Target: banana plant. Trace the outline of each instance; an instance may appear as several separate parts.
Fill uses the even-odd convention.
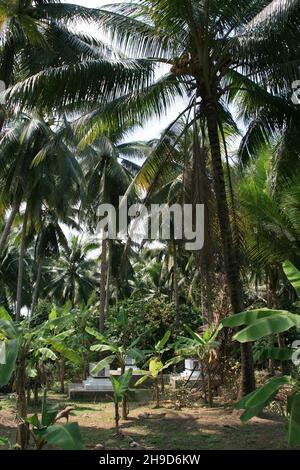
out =
[[[152,379],[153,383],[153,393],[155,401],[155,408],[160,408],[160,396],[159,381],[159,377],[163,372],[163,371],[167,369],[173,365],[177,364],[182,361],[182,357],[175,357],[169,360],[164,364],[159,357],[152,357],[149,361],[149,369],[140,371],[143,375],[135,384],[136,387],[140,385],[145,382],[148,378]]]
[[[47,389],[44,390],[41,414],[40,418],[37,413],[29,417],[25,420],[29,428],[37,449],[37,450],[41,450],[45,444],[49,444],[57,446],[64,450],[83,450],[84,447],[78,423],[70,423],[63,425],[55,424],[58,411],[58,404],[49,405],[47,402]]]
[[[121,375],[125,374],[126,358],[129,357],[139,362],[145,360],[145,352],[137,348],[137,346],[140,341],[142,336],[132,341],[128,344],[128,342],[122,339],[115,341],[111,341],[106,338],[95,330],[89,327],[86,327],[86,332],[93,336],[98,340],[98,344],[92,345],[90,349],[92,351],[102,353],[108,353],[110,354],[98,362],[91,372],[95,375],[115,361],[121,369]],[[128,318],[125,309],[120,309],[119,320],[124,332],[128,327]],[[126,419],[128,415],[126,392],[123,397],[122,408],[122,418]]]
[[[110,380],[111,380],[114,392],[115,419],[116,436],[120,436],[119,423],[120,418],[119,411],[119,405],[124,399],[129,389],[129,385],[132,377],[132,368],[125,372],[125,373],[118,377],[110,376]]]
[[[213,405],[213,366],[217,358],[217,351],[219,347],[219,343],[217,340],[218,335],[224,325],[220,324],[216,329],[213,324],[208,327],[205,332],[201,335],[193,331],[189,326],[185,325],[185,328],[191,337],[180,337],[178,341],[176,353],[184,358],[189,357],[196,357],[199,361],[207,378],[208,403],[211,408]]]
[[[291,448],[300,444],[300,381],[299,377],[286,375],[273,378],[257,390],[244,397],[236,404],[236,408],[245,410],[241,417],[241,421],[246,421],[260,414],[263,409],[274,399],[281,387],[288,387],[292,391],[289,395],[286,410],[289,422],[288,433],[288,443]],[[232,338],[241,343],[252,342],[273,334],[283,333],[294,327],[300,330],[300,316],[285,310],[266,309],[258,309],[245,311],[227,318],[222,322],[225,327],[236,328],[241,328]],[[282,266],[287,278],[294,288],[299,299],[300,297],[300,271],[289,261],[285,261]],[[282,361],[291,360],[295,351],[291,348],[283,348],[275,347],[264,350],[265,358],[274,359],[278,359]]]
[[[5,345],[5,357],[4,364],[0,364],[0,387],[8,384],[13,374],[15,375],[15,379],[17,399],[17,413],[19,420],[19,424],[17,430],[17,441],[22,449],[26,448],[28,439],[28,428],[25,422],[27,415],[26,386],[28,377],[33,375],[37,365],[49,360],[56,361],[58,357],[58,353],[77,365],[81,365],[81,358],[77,353],[66,345],[66,339],[72,332],[72,328],[56,335],[56,328],[59,324],[61,329],[63,324],[66,328],[72,316],[52,319],[33,329],[29,329],[27,321],[25,321],[20,324],[16,325],[6,310],[2,308],[0,311],[0,339]]]

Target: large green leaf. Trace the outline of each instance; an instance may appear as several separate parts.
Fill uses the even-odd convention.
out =
[[[20,333],[17,327],[14,323],[13,321],[6,319],[0,319],[0,332],[1,332],[8,338],[13,339],[17,338],[20,334]]]
[[[138,380],[136,382],[134,385],[134,386],[138,386],[145,382],[149,377],[150,375],[148,371],[142,371],[140,372],[146,374],[144,375]]]
[[[0,318],[1,320],[5,320],[13,322],[12,318],[7,311],[2,305],[0,308]]]
[[[175,357],[166,362],[166,363],[162,368],[161,370],[165,370],[169,368],[171,366],[179,363],[183,361],[184,358],[179,356],[178,356],[176,357]]]
[[[260,309],[257,309],[246,311],[236,314],[224,319],[222,322],[223,326],[233,328],[245,325],[251,324],[257,320],[263,318],[279,314],[280,313],[288,313],[288,312],[281,310],[269,309],[264,308]]]
[[[152,358],[149,363],[149,370],[152,376],[152,377],[156,378],[159,374],[163,367],[163,363],[157,358]]]
[[[19,339],[17,338],[15,339],[11,339],[6,342],[5,364],[0,364],[0,387],[8,384],[15,369],[16,362],[18,354],[19,348]]]
[[[58,358],[57,357],[54,352],[50,349],[45,347],[41,348],[39,348],[38,352],[41,356],[41,361],[45,361],[49,359],[50,359],[54,361]]]
[[[69,348],[63,343],[59,341],[53,340],[48,340],[46,341],[50,343],[54,350],[58,352],[67,359],[71,361],[73,363],[80,366],[82,362],[82,359],[78,353],[73,350]]]
[[[197,333],[192,330],[188,325],[185,325],[185,328],[188,332],[192,338],[194,340],[198,343],[202,344],[203,346],[205,343],[205,342],[201,336]]]
[[[284,361],[291,360],[294,350],[290,348],[278,348],[275,347],[271,348],[267,348],[263,350],[259,357],[264,360],[271,359],[280,361]]]
[[[132,376],[132,369],[128,369],[122,376],[120,376],[119,380],[120,386],[119,391],[119,395],[122,399],[128,390],[129,386]]]
[[[85,330],[87,333],[93,336],[97,339],[103,343],[106,343],[107,341],[105,337],[92,328],[90,327],[86,327]]]
[[[58,404],[48,404],[47,401],[47,391],[48,390],[44,389],[42,407],[41,419],[41,423],[44,427],[48,427],[49,425],[53,424],[59,409],[59,408]]]
[[[109,365],[115,360],[115,355],[110,355],[105,358],[97,363],[95,367],[92,369],[91,373],[93,374],[97,374],[104,369]]]
[[[116,349],[113,345],[103,344],[95,344],[97,345],[92,345],[90,349],[91,351],[102,352],[110,351],[112,352],[116,352],[117,348]]]
[[[296,393],[298,394],[294,394],[291,400],[291,406],[289,422],[288,440],[289,446],[293,447],[299,444],[300,444],[300,393]]]
[[[51,444],[59,447],[65,450],[83,450],[84,446],[82,438],[79,427],[77,423],[70,423],[63,425],[56,425],[50,426],[45,430],[41,433],[41,437],[46,440],[48,444]]]
[[[238,341],[242,343],[248,342],[255,341],[263,337],[287,331],[295,325],[295,321],[288,311],[287,314],[279,313],[278,314],[258,319],[255,323],[251,324],[242,330],[235,334],[233,338]]]
[[[169,339],[171,334],[171,332],[169,329],[164,335],[162,339],[155,345],[155,350],[160,351],[165,345]]]
[[[284,376],[280,377],[276,377],[272,379],[262,387],[245,397],[236,404],[236,408],[239,409],[243,408],[247,411],[241,416],[241,420],[244,421],[248,420],[260,413],[266,405],[276,394],[280,387],[290,384],[291,378],[288,376]]]
[[[295,290],[299,299],[300,299],[300,273],[298,269],[289,261],[288,260],[284,262],[282,266],[285,273],[290,283],[291,283]]]

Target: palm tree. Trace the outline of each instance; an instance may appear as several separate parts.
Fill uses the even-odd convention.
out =
[[[88,209],[87,214],[87,220],[89,225],[92,230],[96,229],[99,219],[97,215],[100,204],[111,204],[115,209],[119,208],[120,197],[125,194],[132,179],[131,173],[128,169],[134,164],[128,158],[144,156],[149,149],[147,145],[139,142],[121,143],[119,144],[117,140],[119,136],[114,133],[113,135],[106,137],[99,138],[86,148],[87,141],[84,142],[84,147],[82,165],[87,184],[86,198],[84,210]],[[113,242],[107,236],[104,230],[102,235],[101,250],[100,302],[99,323],[99,331],[103,334],[105,327],[105,320],[109,305],[113,249]]]
[[[33,74],[38,73],[48,67],[68,64],[87,59],[101,59],[105,56],[112,56],[112,51],[103,42],[85,34],[75,33],[69,26],[69,20],[74,19],[82,21],[91,21],[95,16],[95,10],[75,5],[69,5],[56,0],[22,0],[15,2],[8,0],[2,0],[0,8],[0,80],[4,82],[6,88]],[[0,123],[0,133],[3,126],[5,116],[1,116]]]
[[[4,207],[15,206],[19,207],[22,202],[24,203],[24,212],[20,244],[17,295],[16,317],[19,321],[22,304],[22,287],[25,249],[28,232],[31,226],[40,221],[44,206],[55,209],[59,212],[67,215],[71,204],[77,200],[82,179],[81,170],[72,153],[61,137],[57,129],[53,130],[51,123],[47,123],[40,117],[36,115],[31,118],[26,116],[20,118],[10,130],[6,132],[0,142],[1,153],[0,160],[1,166],[0,177],[3,184],[1,188],[1,197]],[[3,247],[6,240],[12,225],[11,214],[2,235]]]
[[[222,161],[222,151],[219,132],[222,128],[220,115],[226,103],[233,97],[248,100],[247,112],[250,116],[258,113],[266,102],[277,111],[285,111],[285,117],[298,113],[291,103],[287,101],[287,81],[296,79],[299,62],[297,51],[300,9],[299,2],[287,2],[283,3],[267,1],[245,2],[212,0],[196,1],[159,0],[155,3],[146,0],[134,4],[109,7],[102,17],[102,24],[112,34],[114,43],[123,46],[123,50],[132,51],[139,57],[151,57],[162,63],[172,64],[171,73],[181,80],[194,96],[193,105],[196,109],[194,119],[201,119],[206,125],[210,149],[219,222],[223,246],[223,253],[232,307],[235,314],[243,310],[243,291],[240,278],[239,259],[234,243],[229,213]],[[242,369],[240,394],[250,393],[255,387],[253,364],[250,345],[246,344],[241,349]],[[135,98],[143,105],[141,114],[153,99],[152,88],[145,99]],[[160,96],[161,103],[164,99],[164,92]],[[154,102],[158,107],[159,98]],[[266,114],[262,123],[266,122]]]
[[[47,294],[54,297],[59,304],[63,304],[70,300],[74,307],[82,302],[86,303],[91,295],[96,290],[97,284],[97,278],[96,261],[92,257],[92,252],[97,248],[97,244],[90,241],[84,241],[77,236],[73,234],[69,246],[61,251],[59,258],[48,266],[47,271],[49,278],[49,289],[47,289]]]
[[[26,80],[7,92],[8,103],[32,107],[42,103],[49,108],[55,106],[59,109],[67,105],[79,108],[84,103],[88,113],[84,119],[93,126],[106,120],[113,123],[141,122],[154,113],[159,116],[174,100],[176,96],[187,93],[191,98],[186,110],[194,120],[201,122],[207,131],[225,266],[233,311],[238,312],[243,309],[243,291],[240,277],[239,256],[235,247],[228,206],[222,159],[222,146],[227,154],[221,116],[226,114],[230,121],[230,114],[225,106],[233,100],[243,105],[245,119],[259,118],[256,128],[268,135],[277,127],[291,122],[300,113],[288,98],[289,91],[287,84],[297,78],[299,59],[298,49],[299,19],[299,1],[283,2],[260,0],[254,2],[231,0],[225,3],[221,0],[183,0],[159,0],[154,3],[150,0],[142,0],[135,3],[115,5],[93,11],[93,16],[112,36],[113,44],[118,46],[123,53],[135,57],[134,62],[129,60],[127,68],[110,64],[86,64],[52,69]],[[251,391],[255,385],[250,345],[244,344],[242,348],[241,394]],[[152,72],[154,63],[168,63],[172,72],[154,82]],[[50,80],[57,93],[45,92],[45,83]],[[159,173],[168,161],[166,157],[157,163]],[[107,72],[114,69],[115,77],[108,80]]]
[[[41,223],[39,224],[34,249],[34,256],[36,263],[36,274],[31,306],[30,317],[31,319],[33,317],[36,305],[37,305],[44,265],[51,258],[59,255],[59,251],[61,247],[67,248],[67,240],[59,222],[57,215],[54,211],[44,210],[42,214]],[[75,225],[74,221],[65,217],[64,221],[68,226]]]

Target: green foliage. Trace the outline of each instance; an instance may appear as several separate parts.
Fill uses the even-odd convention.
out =
[[[77,423],[69,423],[65,425],[58,425],[54,423],[58,412],[58,405],[49,405],[47,402],[47,393],[45,389],[44,391],[41,417],[39,418],[38,414],[35,414],[25,420],[31,427],[31,431],[35,441],[37,449],[41,450],[46,443],[57,446],[64,450],[82,450],[84,447],[80,431]]]
[[[132,376],[132,369],[130,369],[127,371],[119,377],[115,377],[111,374],[110,379],[112,383],[114,391],[114,399],[115,403],[120,403],[123,399],[129,388],[129,386]]]

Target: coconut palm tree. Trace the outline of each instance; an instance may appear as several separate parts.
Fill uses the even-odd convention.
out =
[[[109,133],[93,142],[93,145],[86,146],[87,140],[80,143],[80,146],[84,145],[82,160],[82,166],[85,176],[87,187],[84,210],[87,222],[92,230],[96,230],[99,220],[98,213],[98,209],[101,204],[111,204],[116,210],[119,208],[120,198],[125,194],[132,179],[131,171],[134,164],[129,158],[146,156],[149,151],[149,146],[145,143],[138,142],[118,143],[118,135],[114,133],[110,138]],[[99,330],[103,334],[105,326],[105,320],[109,304],[112,266],[113,248],[114,245],[112,240],[106,237],[103,231],[101,245],[101,262],[100,295]]]
[[[90,241],[83,241],[78,235],[73,235],[67,248],[63,248],[58,259],[49,264],[47,271],[49,278],[47,292],[48,295],[53,297],[60,304],[64,304],[70,300],[73,306],[82,302],[86,303],[93,292],[97,287],[97,275],[96,262],[91,253],[97,248],[97,244]]]
[[[222,158],[222,146],[226,151],[226,138],[220,117],[225,114],[231,119],[226,106],[233,100],[245,110],[242,114],[245,119],[256,118],[254,129],[267,135],[283,125],[291,126],[299,111],[289,99],[289,84],[297,78],[299,59],[299,1],[282,2],[264,0],[250,1],[194,0],[142,0],[135,3],[114,5],[103,9],[97,9],[93,15],[112,36],[112,42],[124,53],[134,58],[135,62],[130,61],[130,67],[120,66],[112,79],[108,81],[106,72],[113,68],[112,64],[84,64],[63,68],[55,68],[28,79],[7,92],[8,103],[18,103],[28,107],[35,107],[39,104],[60,109],[67,105],[77,107],[84,105],[88,112],[84,119],[95,127],[105,119],[112,123],[142,122],[154,113],[159,116],[174,100],[176,96],[186,94],[191,98],[185,111],[191,114],[193,119],[201,122],[207,131],[225,266],[233,312],[243,311],[243,291],[240,278],[239,257],[235,246],[228,205]],[[241,394],[251,391],[255,386],[250,345],[244,344],[242,348]],[[155,82],[152,73],[154,63],[167,64],[171,67],[170,73]],[[161,172],[168,159],[158,160],[156,174]],[[45,91],[45,83],[50,80],[57,93]]]
[[[24,257],[29,229],[34,224],[41,220],[41,215],[44,206],[51,208],[55,207],[57,211],[67,215],[71,204],[78,198],[82,177],[80,168],[69,148],[62,139],[42,117],[37,116],[30,117],[24,116],[4,135],[0,142],[1,154],[0,161],[1,165],[0,176],[2,182],[1,193],[1,198],[4,205],[20,208],[22,202],[23,219],[20,242],[19,263],[17,289],[17,297],[16,318],[19,319],[22,305],[22,287],[24,263]],[[2,237],[2,247],[5,242],[12,224],[12,214],[7,221]]]

